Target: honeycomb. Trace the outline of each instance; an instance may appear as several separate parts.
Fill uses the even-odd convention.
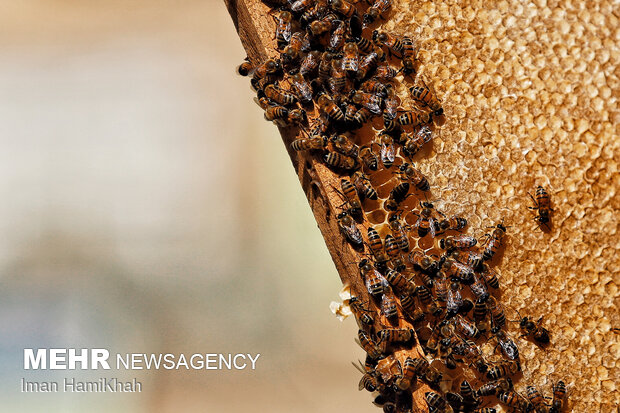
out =
[[[525,384],[537,386],[547,397],[551,395],[551,384],[562,378],[569,387],[568,411],[615,411],[619,400],[614,388],[618,378],[615,366],[619,351],[616,329],[618,325],[617,303],[616,248],[609,244],[616,239],[617,208],[613,195],[618,182],[615,159],[618,112],[613,91],[617,85],[618,36],[617,19],[609,3],[575,7],[568,3],[494,4],[494,8],[473,2],[443,3],[394,1],[393,13],[381,29],[401,35],[416,33],[422,63],[416,77],[430,86],[442,100],[446,115],[438,122],[433,144],[415,164],[431,180],[433,203],[444,213],[468,218],[470,234],[480,237],[489,232],[488,227],[502,221],[509,227],[506,247],[493,261],[501,271],[502,301],[513,321],[521,314],[543,319],[552,336],[552,345],[544,350],[527,341],[518,340],[523,362],[524,377],[515,386],[523,394]],[[529,195],[539,184],[550,190],[554,211],[550,230],[541,231],[528,207],[533,205]],[[368,219],[385,236],[387,218],[380,201],[369,207]],[[390,173],[372,175],[380,197],[385,198],[394,184]],[[433,253],[432,236],[418,241],[418,247]],[[406,108],[408,84],[401,84],[398,91]],[[420,200],[413,198],[402,204],[409,210]],[[518,322],[508,327],[514,336],[518,336]],[[367,143],[369,131],[359,135],[360,143]],[[584,230],[593,235],[584,240]],[[404,217],[411,225],[415,217]]]
[[[394,12],[382,27],[398,34],[417,33],[422,64],[418,73],[443,101],[446,117],[432,142],[433,148],[416,166],[430,179],[436,206],[447,214],[461,215],[469,220],[469,232],[479,236],[489,231],[486,227],[503,219],[508,227],[506,248],[496,267],[501,272],[502,300],[510,319],[516,319],[516,309],[537,319],[542,316],[552,336],[552,345],[543,350],[526,340],[517,340],[522,355],[524,376],[515,387],[523,392],[525,383],[537,386],[546,396],[550,396],[552,383],[562,378],[568,386],[568,411],[615,412],[620,402],[618,362],[620,351],[617,328],[620,324],[619,301],[618,213],[620,198],[615,194],[620,182],[618,171],[620,114],[617,101],[619,86],[620,30],[618,5],[611,2],[538,1],[530,3],[507,1],[488,3],[478,1],[414,2],[394,0]],[[537,185],[544,185],[550,192],[553,210],[551,231],[541,231],[533,220],[528,192],[533,193]],[[509,329],[516,337],[519,323],[510,323]]]

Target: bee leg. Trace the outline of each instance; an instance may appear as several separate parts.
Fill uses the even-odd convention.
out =
[[[491,238],[491,235],[487,233],[482,237],[481,237],[479,241],[481,245],[485,245],[488,243]],[[484,244],[482,244],[482,239],[485,239]]]

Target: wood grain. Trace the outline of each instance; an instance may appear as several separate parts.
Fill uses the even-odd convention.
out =
[[[372,302],[359,273],[358,263],[364,257],[349,245],[340,232],[335,217],[343,200],[334,188],[340,188],[341,177],[328,168],[319,160],[309,154],[292,150],[289,145],[296,137],[298,129],[279,127],[280,133],[322,235],[344,285],[350,285],[352,294],[367,302]],[[257,65],[269,57],[279,57],[274,38],[275,24],[269,12],[270,8],[259,0],[224,0],[251,64]],[[419,381],[413,393],[414,403],[418,410],[427,411],[424,395],[431,388]],[[416,339],[417,346],[410,350],[402,350],[395,352],[395,356],[402,362],[408,357],[414,358],[423,356],[423,351]],[[398,328],[413,328],[402,316],[398,323]],[[375,321],[389,325],[385,318],[378,316]],[[367,221],[361,232],[366,236]]]

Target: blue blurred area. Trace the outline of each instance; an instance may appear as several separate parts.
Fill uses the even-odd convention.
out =
[[[375,410],[357,390],[358,373],[349,364],[363,353],[353,342],[356,328],[352,320],[340,324],[328,310],[329,301],[337,299],[340,282],[275,127],[262,120],[261,110],[253,103],[248,80],[235,75],[234,68],[245,56],[226,10],[220,2],[69,2],[57,0],[7,3],[0,18],[0,176],[0,233],[0,333],[0,395],[3,411],[50,412],[305,411]],[[63,380],[68,371],[23,371],[23,348],[107,348],[114,352],[232,353],[241,352],[262,353],[257,371],[120,371],[114,376],[143,381],[142,394],[20,394],[20,380]],[[94,381],[102,375],[95,371],[77,371],[70,376]]]

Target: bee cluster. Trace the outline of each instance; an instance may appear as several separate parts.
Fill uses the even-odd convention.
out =
[[[481,240],[463,233],[468,224],[464,217],[444,215],[428,198],[432,184],[416,166],[434,136],[437,120],[444,116],[443,106],[432,89],[416,76],[420,65],[417,45],[412,37],[388,33],[376,27],[391,13],[391,0],[373,0],[369,3],[340,0],[264,0],[272,9],[279,58],[268,59],[254,67],[248,60],[238,67],[239,74],[250,77],[265,118],[280,126],[298,129],[298,138],[290,144],[294,151],[307,151],[339,175],[340,188],[332,188],[343,201],[336,217],[343,236],[359,254],[359,274],[369,296],[366,301],[358,291],[346,300],[359,325],[358,341],[367,354],[359,387],[376,393],[375,402],[387,412],[408,412],[416,408],[411,395],[420,386],[428,386],[425,398],[430,412],[496,412],[488,406],[495,400],[517,412],[561,412],[567,390],[562,380],[554,384],[552,398],[543,397],[534,386],[526,387],[525,395],[514,389],[513,382],[521,373],[518,347],[506,329],[507,319],[499,298],[499,274],[492,268],[509,227],[497,222]],[[543,347],[550,342],[548,331],[538,322],[523,316],[519,322],[522,335]],[[539,225],[549,224],[549,196],[541,189],[536,191],[535,208]],[[425,353],[422,357],[403,357],[401,352],[419,344]],[[407,89],[411,106],[404,108],[400,96]],[[490,343],[493,350],[485,352],[483,347]]]

